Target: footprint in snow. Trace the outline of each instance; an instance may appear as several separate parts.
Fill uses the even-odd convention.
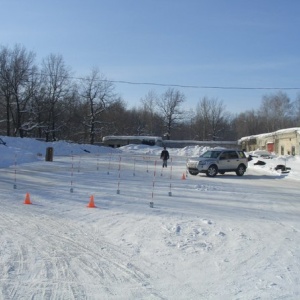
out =
[[[175,230],[177,234],[179,234],[181,230],[181,228],[178,224],[176,227],[176,230]]]
[[[211,220],[203,219],[202,222],[206,224],[211,225],[213,224]]]
[[[227,235],[223,232],[219,232],[217,235],[223,237]]]

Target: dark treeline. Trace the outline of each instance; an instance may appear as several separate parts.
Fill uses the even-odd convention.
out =
[[[182,105],[186,100],[184,93],[174,88],[169,88],[159,96],[153,89],[141,99],[139,107],[128,109],[125,101],[116,93],[114,84],[95,68],[85,77],[75,78],[70,67],[66,66],[62,56],[51,54],[43,60],[41,64],[37,65],[34,53],[17,44],[14,48],[0,47],[0,135],[43,138],[49,141],[60,139],[83,143],[92,143],[101,142],[103,136],[112,135],[147,135],[162,136],[168,139],[202,140],[236,140],[244,136],[270,132],[284,128],[300,126],[300,94],[296,99],[292,100],[282,91],[267,95],[262,98],[260,107],[256,110],[247,111],[234,115],[227,111],[224,102],[217,99],[205,97],[199,100],[195,108],[189,111],[184,111]]]

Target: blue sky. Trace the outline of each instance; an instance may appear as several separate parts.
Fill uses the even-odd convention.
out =
[[[0,22],[0,45],[12,47],[16,44],[22,44],[27,50],[36,52],[38,63],[51,53],[62,55],[67,65],[71,67],[77,77],[86,76],[95,66],[110,80],[143,83],[153,83],[203,87],[199,88],[177,87],[186,96],[185,109],[194,109],[196,105],[203,97],[216,98],[223,101],[228,111],[236,113],[252,109],[258,109],[263,95],[275,94],[277,89],[224,89],[215,87],[266,88],[299,88],[298,90],[284,90],[293,101],[300,94],[300,1],[296,0],[173,0],[33,0],[0,0],[1,13]],[[141,100],[150,90],[154,90],[161,95],[169,87],[148,85],[116,83],[116,90],[128,104],[128,107],[139,106]]]

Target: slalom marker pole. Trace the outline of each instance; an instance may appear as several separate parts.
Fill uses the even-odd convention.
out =
[[[154,204],[154,200],[153,202],[154,196],[154,191],[156,176],[156,166],[157,162],[155,159],[154,168],[154,173],[152,187],[152,196],[151,200],[152,199],[150,203],[150,207],[153,208]]]
[[[17,155],[15,152],[14,163],[14,187],[13,185],[14,189],[17,189]]]
[[[146,156],[147,166],[147,174],[149,171],[148,165],[149,163],[148,158]]]
[[[99,156],[100,154],[98,149],[97,158],[97,171],[99,171]]]
[[[118,170],[119,172],[118,179],[118,183],[117,194],[120,194],[120,183],[121,169],[121,155],[119,158],[119,166]]]
[[[135,171],[136,159],[134,157],[134,165],[133,176],[135,176]]]
[[[189,173],[188,172],[187,164],[188,158],[186,158],[186,178],[187,178]]]
[[[171,191],[172,187],[172,182],[171,184],[172,180],[172,157],[170,160],[170,187],[169,196],[172,196],[172,189]]]
[[[108,168],[107,175],[111,174],[109,173],[110,171],[111,160],[112,152],[110,152],[109,163],[108,164]]]
[[[78,169],[78,173],[80,173],[81,165],[81,155],[79,156]]]
[[[71,152],[72,161],[71,168],[71,178],[70,187],[70,191],[72,194],[74,190],[73,189],[73,173],[74,163],[73,152]]]

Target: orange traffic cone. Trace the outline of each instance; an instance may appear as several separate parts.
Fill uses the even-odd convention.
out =
[[[186,177],[184,173],[183,174],[181,179],[184,180],[186,179]]]
[[[32,204],[30,200],[30,194],[28,193],[26,193],[25,200],[24,199],[24,204]]]
[[[88,205],[87,206],[87,207],[92,208],[96,208],[94,201],[94,197],[92,194],[90,197],[90,201]]]

